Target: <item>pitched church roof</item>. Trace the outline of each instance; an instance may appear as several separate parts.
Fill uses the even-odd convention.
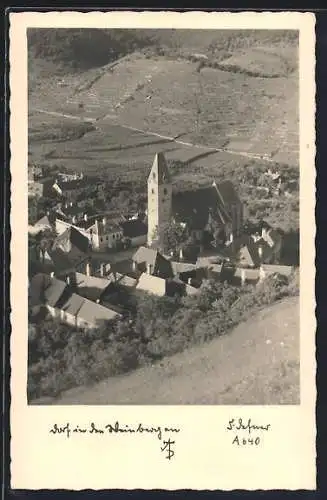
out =
[[[227,181],[223,181],[218,184],[217,185],[214,181],[213,185],[217,190],[224,205],[227,206],[232,204],[236,204],[240,203],[240,200],[238,195],[231,181],[225,180]]]
[[[186,222],[191,229],[198,230],[205,228],[209,220],[209,216],[212,216],[215,220],[224,224],[230,221],[230,217],[225,210],[216,187],[213,185],[209,187],[201,188],[196,190],[180,192],[173,196],[172,205],[172,211],[177,222]]]
[[[166,183],[171,182],[170,174],[167,165],[164,155],[161,151],[155,155],[155,156],[152,167],[150,173],[149,180],[152,179],[156,181],[160,184],[161,183]]]

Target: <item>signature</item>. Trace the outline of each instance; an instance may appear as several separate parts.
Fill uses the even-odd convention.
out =
[[[259,425],[252,423],[251,417],[247,420],[246,421],[241,418],[238,419],[233,419],[229,420],[229,422],[226,428],[228,430],[238,431],[242,430],[247,430],[250,435],[252,431],[269,431],[271,427],[271,424]]]
[[[63,425],[59,425],[56,423],[51,427],[49,432],[52,434],[62,434],[69,438],[73,434],[96,434],[100,435],[109,434],[151,434],[156,436],[161,441],[164,433],[177,433],[181,430],[177,427],[147,426],[140,423],[135,426],[121,423],[117,421],[116,422],[102,426],[97,425],[92,421],[89,426],[84,427],[76,426],[69,423]]]

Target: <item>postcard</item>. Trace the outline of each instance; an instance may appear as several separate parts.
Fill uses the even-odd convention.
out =
[[[227,490],[316,489],[315,450],[315,367],[315,16],[308,12],[199,12],[150,11],[68,12],[22,12],[10,14],[11,284],[11,488],[16,489],[162,489]]]

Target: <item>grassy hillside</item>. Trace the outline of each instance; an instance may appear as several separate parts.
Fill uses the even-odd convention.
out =
[[[229,334],[205,344],[190,349],[165,359],[159,364],[142,368],[130,374],[118,377],[112,377],[90,387],[83,386],[66,392],[56,400],[36,400],[34,404],[204,404],[225,404],[229,405],[240,404],[300,404],[299,377],[299,317],[298,298],[291,298],[264,309],[247,321],[242,323]]]
[[[214,147],[224,145],[234,152],[248,152],[255,155],[271,155],[275,161],[298,165],[298,103],[297,32],[266,31],[166,30],[103,30],[34,29],[29,31],[29,111],[45,110],[76,115],[83,119],[96,119],[99,127],[106,123],[126,125],[165,135],[183,137],[183,141]],[[31,134],[38,121],[34,112],[29,122]],[[30,137],[31,149],[37,142],[34,137]]]

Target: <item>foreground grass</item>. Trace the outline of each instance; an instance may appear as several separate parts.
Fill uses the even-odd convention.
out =
[[[235,327],[261,309],[270,305],[282,298],[298,294],[298,275],[293,275],[289,282],[274,276],[266,280],[259,286],[236,287],[216,282],[209,282],[203,285],[198,295],[184,298],[161,298],[146,294],[135,303],[131,297],[130,307],[135,309],[131,317],[113,322],[93,330],[79,331],[51,320],[31,327],[29,333],[29,357],[28,392],[30,400],[45,396],[56,397],[69,388],[87,384],[93,384],[108,377],[122,374],[164,359],[176,353],[182,352],[195,345],[201,346],[215,338],[225,336]],[[234,335],[234,347],[230,348],[230,364],[238,366],[238,361],[232,357],[239,351],[237,336]],[[276,331],[281,331],[282,325],[275,325]],[[204,367],[199,368],[199,375]],[[240,364],[244,364],[241,357]]]
[[[36,404],[48,403],[63,404],[222,404],[230,405],[245,404],[299,404],[299,310],[297,298],[289,298],[262,310],[248,320],[242,323],[227,335],[203,344],[167,358],[152,366],[141,368],[131,374],[107,379],[89,388],[84,386],[68,391],[56,400],[36,401]]]

